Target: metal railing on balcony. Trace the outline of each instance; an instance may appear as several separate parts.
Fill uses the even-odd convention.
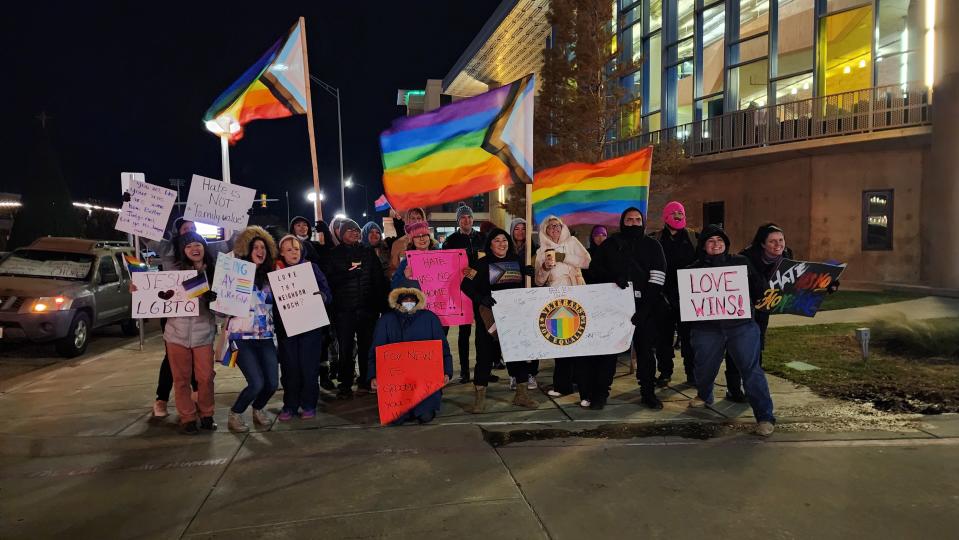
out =
[[[740,110],[700,121],[651,132],[609,143],[606,149],[607,157],[620,156],[663,141],[674,140],[680,143],[686,156],[693,157],[799,141],[931,124],[932,105],[928,88],[920,83],[909,85],[886,86],[781,103],[776,105]]]

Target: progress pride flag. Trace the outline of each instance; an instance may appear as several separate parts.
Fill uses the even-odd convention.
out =
[[[679,289],[681,320],[685,322],[737,319],[751,319],[751,307],[748,284],[748,274],[746,266],[721,267],[677,270],[677,274]]]

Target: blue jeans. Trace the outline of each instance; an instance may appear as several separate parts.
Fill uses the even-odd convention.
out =
[[[760,364],[760,329],[754,321],[730,326],[722,326],[718,324],[694,325],[691,331],[691,341],[696,359],[695,372],[698,396],[707,403],[713,403],[713,385],[723,360],[724,351],[728,351],[742,378],[747,396],[757,422],[765,421],[774,422],[773,405],[764,372]]]
[[[261,339],[257,340],[234,340],[238,347],[238,352],[236,362],[247,382],[247,386],[241,391],[235,403],[231,409],[233,413],[242,414],[252,403],[253,409],[263,409],[276,391],[278,386],[278,366],[277,353],[272,339]]]
[[[281,381],[284,392],[283,399],[283,408],[293,413],[297,412],[299,408],[306,410],[315,410],[318,404],[319,392],[320,352],[324,345],[321,330],[315,329],[295,336],[279,339],[279,354],[281,369]]]

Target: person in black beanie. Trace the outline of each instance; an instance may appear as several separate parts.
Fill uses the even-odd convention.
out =
[[[632,284],[636,310],[631,322],[637,327],[632,338],[637,358],[637,377],[641,390],[641,402],[651,409],[658,410],[664,407],[655,394],[655,382],[656,366],[653,351],[657,337],[654,313],[662,310],[663,303],[662,290],[665,280],[666,263],[662,248],[656,240],[645,235],[645,219],[639,208],[629,207],[621,214],[620,231],[609,237],[600,247],[590,266],[591,273],[598,282],[614,283],[624,290]]]

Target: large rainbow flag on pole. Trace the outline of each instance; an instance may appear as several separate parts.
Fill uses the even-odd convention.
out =
[[[621,212],[630,206],[638,207],[646,216],[653,150],[651,146],[645,149],[620,157],[593,164],[571,163],[537,172],[532,189],[532,204],[535,223],[539,223],[549,215],[557,215],[569,226],[586,224],[618,226]]]
[[[431,112],[394,121],[391,128],[381,134],[384,173],[383,182],[387,197],[393,207],[398,210],[455,202],[512,183],[532,183],[534,75],[528,75],[520,80],[477,96],[450,104]]]
[[[307,81],[304,66],[304,32],[299,21],[287,34],[279,40],[249,69],[215,100],[204,116],[204,122],[215,123],[230,133],[230,142],[234,143],[243,136],[243,125],[254,120],[280,118],[307,113]]]

